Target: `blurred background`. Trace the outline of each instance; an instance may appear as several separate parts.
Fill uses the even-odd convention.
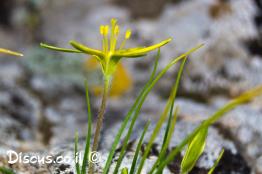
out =
[[[92,111],[96,114],[100,103],[100,95],[102,87],[102,77],[99,66],[92,57],[81,54],[67,54],[54,52],[39,47],[39,43],[43,42],[69,48],[68,41],[75,40],[94,48],[101,49],[102,41],[99,31],[99,25],[109,24],[112,17],[117,18],[120,26],[120,43],[126,29],[132,29],[132,35],[126,46],[128,47],[152,45],[172,36],[173,41],[161,49],[159,69],[163,68],[167,63],[180,54],[201,43],[206,45],[190,56],[183,75],[176,104],[180,107],[179,119],[183,125],[177,134],[189,130],[212,113],[226,102],[244,91],[262,83],[262,0],[257,0],[83,0],[0,0],[0,47],[25,53],[23,58],[0,55],[0,153],[10,148],[27,152],[51,149],[62,144],[72,144],[75,130],[79,130],[80,137],[84,138],[87,126],[87,122],[84,85],[84,79],[88,80],[91,90]],[[213,127],[214,134],[210,135],[210,141],[214,142],[219,135],[219,141],[214,148],[228,147],[228,152],[222,168],[241,173],[262,173],[262,97],[253,102],[240,107],[232,112]],[[149,54],[144,58],[132,59],[124,59],[118,67],[113,79],[111,92],[106,115],[102,140],[101,149],[105,151],[109,148],[119,123],[148,79],[156,56],[156,51]],[[156,121],[164,107],[171,88],[176,78],[178,66],[174,66],[153,89],[143,107],[137,130],[141,129],[146,120]],[[209,164],[201,162],[195,172],[203,170]],[[134,133],[134,140],[139,135],[138,131]],[[205,152],[211,153],[213,146]]]

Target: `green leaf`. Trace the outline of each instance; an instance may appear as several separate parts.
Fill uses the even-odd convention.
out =
[[[166,153],[166,151],[168,147],[170,140],[173,134],[176,121],[178,109],[177,107],[175,113],[173,120],[174,121],[171,121],[172,119],[174,104],[175,100],[175,96],[172,102],[170,111],[169,116],[168,123],[166,129],[165,135],[163,141],[160,154],[159,155],[158,159],[157,159],[149,173],[150,174],[152,174],[161,160],[163,159]],[[176,95],[179,85],[180,80],[181,78],[185,63],[186,63],[187,58],[185,58],[181,64],[180,68],[178,72],[178,74],[175,85],[175,92],[174,90],[175,95]]]
[[[114,174],[117,174],[118,171],[124,157],[125,152],[128,145],[128,142],[133,131],[133,128],[139,115],[141,108],[145,98],[145,96],[143,100],[141,100],[141,101],[138,105],[138,106],[134,112],[134,115],[131,121],[131,123],[126,136],[125,135],[125,140],[124,140],[122,148],[120,152],[120,153],[116,166],[114,170]],[[149,81],[150,82],[153,78],[156,72],[157,67],[159,59],[160,54],[160,50],[157,55],[154,67]]]
[[[23,56],[23,54],[9,50],[8,49],[0,48],[0,53],[8,54],[16,56]]]
[[[147,145],[143,156],[138,169],[138,173],[141,173],[143,166],[147,156],[150,151],[154,141],[158,134],[164,122],[165,121],[168,114],[169,109],[172,114],[173,110],[173,107],[177,92],[181,76],[186,59],[186,56],[185,58],[182,64],[181,64],[178,76],[174,86],[173,87],[170,96],[163,113],[162,114],[157,123],[149,141],[148,145]]]
[[[191,141],[198,132],[200,130],[204,127],[207,127],[214,123],[222,117],[224,116],[224,114],[230,111],[239,105],[246,103],[250,101],[254,98],[262,94],[262,86],[259,86],[255,88],[248,91],[244,93],[238,97],[232,100],[225,105],[216,112],[209,118],[196,128],[195,128],[193,132],[186,137],[174,150],[172,150],[166,158],[166,159],[162,161],[157,171],[157,174],[160,174],[163,168],[172,161],[175,157],[184,147],[186,145]]]
[[[121,170],[121,174],[128,174],[128,168],[124,168]]]
[[[126,115],[124,121],[123,121],[118,133],[117,134],[116,136],[113,144],[106,162],[106,164],[103,171],[103,174],[107,174],[114,154],[117,146],[124,131],[127,125],[127,124],[136,108],[143,97],[147,97],[143,94],[145,94],[146,90],[150,84],[153,80],[156,71],[154,70],[153,70],[150,76],[150,79],[143,88],[142,90],[139,94],[134,103]],[[156,59],[154,67],[156,68],[159,59]]]
[[[75,158],[74,157],[75,161],[76,173],[79,174],[81,174],[80,170],[79,161],[78,146],[78,134],[76,131],[75,136],[75,149],[74,147],[75,151],[74,155],[75,154],[74,156]]]
[[[217,166],[222,157],[224,153],[224,149],[222,149],[219,155],[219,156],[212,167],[209,171],[208,174],[212,174]]]
[[[3,167],[0,167],[0,173],[5,174],[15,174],[15,172],[11,169]]]
[[[128,112],[120,128],[118,133],[115,138],[114,142],[110,151],[105,167],[103,171],[103,174],[107,174],[114,155],[116,149],[122,135],[126,127],[128,122],[134,111],[141,109],[142,105],[146,98],[148,94],[154,86],[167,71],[175,64],[179,61],[187,56],[201,47],[202,46],[198,46],[181,55],[177,57],[168,64],[163,70],[159,72],[155,78],[151,81],[148,81],[142,91],[137,98],[134,104]]]
[[[153,69],[153,70],[150,77],[149,82],[152,81],[155,76],[155,74],[156,74],[159,61],[160,57],[160,54],[161,52],[159,47],[157,54]]]
[[[194,167],[197,161],[203,152],[205,147],[207,134],[208,132],[208,127],[203,127],[196,135],[193,139],[189,144],[185,154],[182,161],[181,166],[182,174],[186,174],[191,171],[193,167]]]
[[[171,122],[172,117],[173,115],[173,111],[175,99],[175,96],[172,102],[170,111],[169,116],[169,118],[165,134],[163,141],[161,150],[163,150],[164,147],[163,147],[165,144],[169,133],[169,129]],[[178,90],[179,84],[181,79],[182,73],[184,69],[185,64],[187,60],[186,56],[185,58],[182,62],[179,70],[178,73],[176,80],[175,87],[174,95],[176,95]]]
[[[132,163],[130,171],[130,174],[134,174],[137,161],[139,153],[141,149],[143,141],[145,134],[147,131],[148,127],[150,123],[149,121],[145,126],[140,138],[136,149],[134,157]]]
[[[74,41],[70,41],[69,43],[76,49],[84,53],[92,55],[95,55],[99,57],[104,57],[104,53],[103,55],[102,51],[91,48],[88,47],[78,42]]]
[[[164,144],[163,145],[158,157],[156,161],[150,171],[149,174],[152,174],[155,170],[160,162],[160,161],[164,160],[166,153],[168,147],[171,139],[174,132],[176,122],[177,118],[178,110],[178,106],[175,110],[174,116],[173,117],[170,121],[170,125],[169,129],[167,126],[168,131],[168,135]]]
[[[85,82],[86,99],[86,100],[88,111],[88,129],[87,133],[85,149],[84,154],[82,165],[81,174],[86,174],[86,167],[88,163],[89,152],[91,139],[92,129],[92,116],[90,100],[89,95],[88,88],[88,84],[86,80]]]
[[[81,51],[77,50],[70,49],[66,48],[62,48],[49,45],[48,44],[40,43],[40,45],[41,47],[56,51],[64,52],[71,53],[83,53]]]

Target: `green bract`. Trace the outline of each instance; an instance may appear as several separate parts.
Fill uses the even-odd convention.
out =
[[[100,62],[104,76],[108,79],[115,71],[117,63],[124,57],[129,58],[133,58],[145,56],[147,53],[151,51],[161,47],[166,44],[172,40],[173,39],[169,38],[157,44],[151,46],[145,47],[139,47],[126,49],[124,48],[126,41],[130,38],[131,34],[131,30],[127,30],[125,34],[125,38],[121,44],[119,48],[117,48],[117,41],[119,33],[119,27],[117,24],[117,20],[112,18],[111,23],[111,27],[108,26],[110,25],[101,25],[100,28],[100,33],[103,37],[102,42],[103,47],[101,51],[96,49],[90,48],[76,41],[69,41],[70,45],[74,47],[75,49],[60,48],[41,43],[40,45],[43,47],[54,50],[59,51],[73,53],[83,53],[88,54],[93,56]],[[109,34],[109,29],[110,31],[110,37]]]
[[[204,150],[206,142],[205,143],[208,132],[208,127],[203,127],[203,128],[199,130],[199,131],[193,139],[188,145],[187,149],[182,161],[181,166],[182,174],[186,174],[190,171],[192,170],[192,169],[195,165],[199,157],[200,157]]]

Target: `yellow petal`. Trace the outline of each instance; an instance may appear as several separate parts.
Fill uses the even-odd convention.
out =
[[[167,39],[159,43],[148,47],[142,48],[134,48],[125,50],[121,50],[114,53],[114,56],[119,57],[135,57],[144,55],[151,51],[161,47],[168,43],[173,39],[170,38],[168,39]]]
[[[23,56],[23,54],[9,50],[1,48],[0,49],[0,53],[8,54],[16,56]]]
[[[95,55],[99,57],[103,57],[104,55],[102,52],[102,51],[91,48],[88,47],[78,42],[74,41],[70,41],[69,43],[76,49],[84,53],[92,55]]]
[[[41,47],[56,51],[64,52],[71,53],[83,53],[81,51],[77,50],[70,49],[66,48],[62,48],[46,44],[42,43],[40,43],[40,45]]]

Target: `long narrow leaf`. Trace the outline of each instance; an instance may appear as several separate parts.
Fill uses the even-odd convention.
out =
[[[160,161],[164,160],[165,154],[166,156],[166,151],[169,145],[171,139],[174,132],[176,122],[177,118],[178,110],[178,106],[175,110],[175,112],[171,123],[168,131],[168,135],[164,145],[161,150],[160,152],[157,160],[154,164],[149,173],[150,174],[152,174],[155,170]]]
[[[209,171],[208,174],[212,174],[217,166],[222,157],[224,153],[224,149],[222,149],[219,155],[219,156],[212,167]]]
[[[175,99],[175,97],[172,102],[171,108],[170,110],[168,123],[165,134],[162,145],[161,150],[161,151],[157,160],[154,164],[149,174],[152,174],[156,168],[159,163],[162,159],[165,154],[168,147],[168,145],[170,141],[170,139],[173,133],[173,129],[171,133],[169,133],[170,126],[171,120],[173,114],[173,110]],[[178,74],[175,85],[175,95],[177,92],[179,84],[182,74],[185,64],[187,59],[185,58],[181,64],[180,68],[178,72]],[[172,134],[169,136],[169,140],[167,140],[169,134]],[[176,112],[175,114],[177,114]]]
[[[172,151],[169,154],[165,160],[161,162],[161,163],[157,171],[157,174],[160,174],[162,169],[174,159],[174,158],[184,147],[186,145],[192,140],[199,130],[203,128],[203,127],[207,127],[209,126],[224,116],[224,114],[230,111],[239,105],[246,103],[250,101],[254,98],[262,94],[262,86],[259,86],[255,88],[248,91],[244,93],[238,97],[232,100],[225,105],[216,112],[209,118],[200,125],[189,135]]]
[[[82,174],[86,174],[86,167],[88,163],[89,152],[91,139],[92,129],[92,116],[91,107],[88,89],[88,84],[86,80],[85,82],[86,99],[86,100],[88,111],[88,128],[86,140],[85,150],[83,160],[81,172]]]
[[[149,82],[152,81],[155,76],[155,75],[157,71],[158,63],[159,63],[160,55],[161,51],[160,53],[160,49],[159,47],[157,54],[153,69],[153,70],[150,77]]]
[[[150,79],[143,88],[141,92],[139,94],[131,108],[126,115],[124,121],[123,121],[118,133],[117,134],[113,144],[106,162],[106,164],[103,171],[103,174],[107,174],[112,160],[114,154],[117,146],[119,142],[125,128],[126,127],[129,120],[132,115],[132,114],[139,103],[139,102],[141,99],[147,88],[152,81],[155,75],[159,59],[160,58],[156,58],[153,71],[152,72],[150,76]]]
[[[165,109],[158,122],[152,134],[148,144],[147,146],[141,162],[140,161],[140,165],[138,169],[138,173],[140,173],[141,172],[145,161],[148,154],[149,153],[154,141],[158,134],[162,126],[162,125],[166,119],[169,108],[172,115],[174,103],[176,96],[179,85],[179,84],[184,67],[186,61],[186,57],[185,57],[180,67],[177,79],[176,80],[175,84],[171,92],[170,97],[168,101]]]
[[[124,140],[122,149],[121,149],[119,157],[115,168],[113,173],[116,174],[117,174],[118,171],[124,157],[125,152],[128,145],[129,140],[131,135],[133,131],[133,128],[139,115],[141,109],[145,98],[145,96],[138,105],[138,106],[135,110],[134,116],[133,117],[129,128],[128,131],[127,135],[125,136],[125,140]],[[159,48],[155,63],[149,82],[151,82],[153,79],[156,72],[159,59],[160,55],[160,50]]]
[[[161,150],[162,150],[167,138],[169,131],[169,129],[171,121],[173,115],[173,111],[175,99],[175,96],[172,102],[170,111],[169,116],[169,118],[167,126],[164,137]],[[185,64],[187,60],[187,58],[185,58],[182,62],[179,70],[178,73],[176,80],[175,86],[175,90],[174,92],[176,96],[178,89],[182,74]]]
[[[145,126],[140,138],[136,149],[134,157],[132,163],[130,171],[130,174],[134,174],[137,161],[139,153],[141,149],[145,134],[147,131],[148,127],[150,123],[149,121]]]
[[[122,124],[120,129],[113,144],[112,148],[108,157],[105,168],[104,169],[103,174],[106,174],[108,171],[116,148],[118,143],[119,143],[121,136],[132,114],[136,108],[138,104],[141,105],[142,105],[146,97],[153,87],[166,72],[175,64],[182,59],[186,57],[190,54],[203,46],[204,45],[198,45],[198,46],[179,56],[170,62],[155,78],[155,79],[150,82],[148,82],[138,97],[134,104],[129,111],[125,119]]]

